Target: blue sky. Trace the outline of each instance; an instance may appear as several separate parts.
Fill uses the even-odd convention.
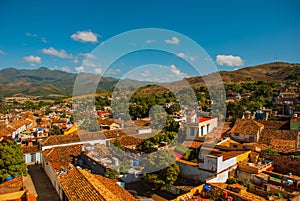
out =
[[[194,0],[186,1],[170,0],[128,1],[44,1],[17,1],[1,0],[0,5],[0,69],[11,67],[26,69],[34,69],[42,66],[72,72],[85,71],[83,60],[96,48],[105,41],[118,34],[135,29],[150,28],[159,28],[171,30],[184,35],[196,42],[205,50],[215,64],[218,70],[232,70],[243,67],[276,61],[277,56],[279,61],[299,63],[300,59],[299,49],[300,45],[300,4],[297,0],[260,1],[256,0],[248,1],[208,1]],[[137,56],[133,59],[120,59],[113,64],[114,68],[110,69],[107,74],[113,76],[129,71],[141,57]],[[167,58],[161,58],[162,65],[167,66],[178,75],[184,76],[188,74],[187,66],[174,58],[174,62],[162,62]],[[167,44],[180,47],[184,46],[184,41],[177,37],[171,36],[160,39]],[[178,51],[178,57],[188,60],[201,59],[194,55],[188,55],[184,52]],[[103,66],[99,63],[90,65],[98,73],[103,72]],[[155,43],[159,40],[149,37],[147,44]],[[151,67],[147,66],[147,70],[143,70],[144,76],[148,74]],[[135,41],[128,41],[128,45],[135,45]]]

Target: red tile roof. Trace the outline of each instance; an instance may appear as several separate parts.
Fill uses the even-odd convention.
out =
[[[22,190],[23,186],[23,179],[22,175],[19,175],[19,176],[9,181],[5,182],[1,184],[0,185],[0,194],[3,194],[15,192]]]
[[[102,201],[137,201],[134,197],[124,189],[116,184],[112,181],[99,175],[95,175],[88,172],[79,168],[75,168],[70,170],[67,174],[59,179],[59,181],[69,201],[79,201],[77,200],[93,201],[97,200]]]
[[[73,145],[69,146],[64,146],[54,147],[50,149],[43,151],[42,152],[44,158],[46,162],[50,163],[53,168],[57,170],[60,170],[61,168],[65,168],[64,169],[69,166],[69,164],[73,162],[74,158],[80,156],[81,150],[81,145]]]
[[[45,146],[61,144],[66,144],[75,142],[79,142],[81,141],[78,135],[53,135],[49,137],[46,140],[42,142],[42,145]]]
[[[198,119],[198,123],[204,122],[209,120],[212,118],[210,117],[199,117]]]
[[[21,147],[23,151],[23,153],[35,153],[40,151],[38,148],[38,146],[23,146]]]
[[[201,147],[204,143],[205,142],[195,141],[184,141],[182,144],[183,146],[188,147],[193,149],[197,149]]]
[[[137,146],[143,142],[143,139],[141,139],[130,136],[123,135],[123,136],[115,138],[117,139],[110,140],[113,142],[118,141],[120,142],[122,146],[128,146],[135,145]]]
[[[255,134],[262,128],[264,128],[264,125],[254,120],[251,120],[244,119],[240,120],[236,120],[236,121],[233,127],[230,132],[233,133],[247,134],[248,135]]]

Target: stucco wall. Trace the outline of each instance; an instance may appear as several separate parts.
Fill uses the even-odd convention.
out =
[[[186,178],[190,179],[204,182],[207,178],[210,178],[214,176],[214,173],[202,170],[197,167],[182,163],[183,162],[178,162],[178,164],[180,168],[180,175]]]

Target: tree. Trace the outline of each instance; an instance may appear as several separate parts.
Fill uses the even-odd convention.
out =
[[[7,141],[1,144],[0,145],[0,183],[2,183],[6,178],[10,176],[14,176],[22,174],[26,176],[27,172],[25,163],[23,159],[23,153],[21,148],[16,142],[12,141]]]
[[[169,184],[174,184],[177,179],[178,176],[180,171],[178,164],[176,162],[174,163],[161,171],[160,172],[160,176],[162,179],[164,181]]]
[[[164,129],[165,131],[169,131],[178,132],[179,127],[179,123],[175,121],[172,117],[168,116],[167,116],[165,125]]]
[[[106,177],[112,180],[118,179],[119,177],[119,172],[116,170],[111,168],[107,170],[106,171],[104,175]]]
[[[142,178],[144,182],[149,184],[153,186],[156,189],[161,189],[165,186],[165,182],[159,178],[159,175],[155,174],[144,174]]]
[[[181,107],[179,103],[175,103],[170,106],[170,107],[166,109],[166,112],[169,114],[173,114],[175,112],[179,112],[181,108]]]
[[[54,125],[53,124],[49,132],[51,135],[59,135],[63,134],[61,130],[58,126]]]

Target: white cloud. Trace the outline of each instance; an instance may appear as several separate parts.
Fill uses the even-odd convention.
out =
[[[142,71],[141,76],[146,77],[150,76],[149,70],[148,72],[147,70],[143,72]]]
[[[94,71],[96,74],[101,74],[102,70],[101,68],[95,68]]]
[[[83,66],[90,67],[96,67],[97,65],[91,61],[89,60],[84,60]]]
[[[40,64],[41,62],[41,57],[37,56],[29,55],[31,56],[27,56],[23,57],[23,61],[26,62],[30,63],[31,66],[35,66],[36,64]]]
[[[0,50],[0,55],[8,55],[2,50]]]
[[[78,63],[79,61],[77,55],[75,58],[74,56],[73,63]]]
[[[98,37],[99,35],[89,30],[85,31],[78,31],[75,33],[71,35],[71,38],[76,41],[85,42],[94,42],[94,43],[98,42]]]
[[[41,40],[43,43],[47,43],[48,42],[45,37],[42,37]]]
[[[232,66],[230,67],[235,66],[239,66],[244,65],[244,61],[242,60],[240,56],[226,55],[217,55],[216,57],[216,61],[218,65],[221,65]]]
[[[171,65],[170,66],[171,70],[173,73],[174,74],[177,76],[187,77],[185,76],[187,75],[179,70],[181,69],[179,69],[173,64]]]
[[[60,58],[69,59],[73,57],[72,54],[66,54],[68,53],[64,50],[56,50],[55,48],[51,47],[47,49],[43,48],[45,49],[42,49],[42,53],[55,56]]]
[[[29,37],[38,37],[38,35],[36,34],[31,33],[27,32],[25,35]]]
[[[149,39],[149,40],[144,41],[148,44],[151,44],[156,42],[156,40]]]
[[[183,59],[187,59],[191,61],[195,61],[196,59],[197,58],[193,56],[189,56],[182,52],[179,53],[175,55],[178,55],[176,56],[183,58]]]
[[[85,58],[94,59],[96,58],[93,54],[89,53],[80,53],[79,55]]]
[[[180,41],[177,37],[172,37],[172,39],[168,39],[164,41],[168,44],[172,44],[177,45],[181,42]]]
[[[85,70],[83,66],[78,66],[80,67],[76,67],[75,70],[78,72],[84,72],[84,70]]]
[[[118,69],[108,69],[106,72],[107,75],[114,75],[120,72],[122,70]]]
[[[71,72],[71,68],[67,66],[63,66],[62,68],[61,66],[61,70],[67,72]]]

